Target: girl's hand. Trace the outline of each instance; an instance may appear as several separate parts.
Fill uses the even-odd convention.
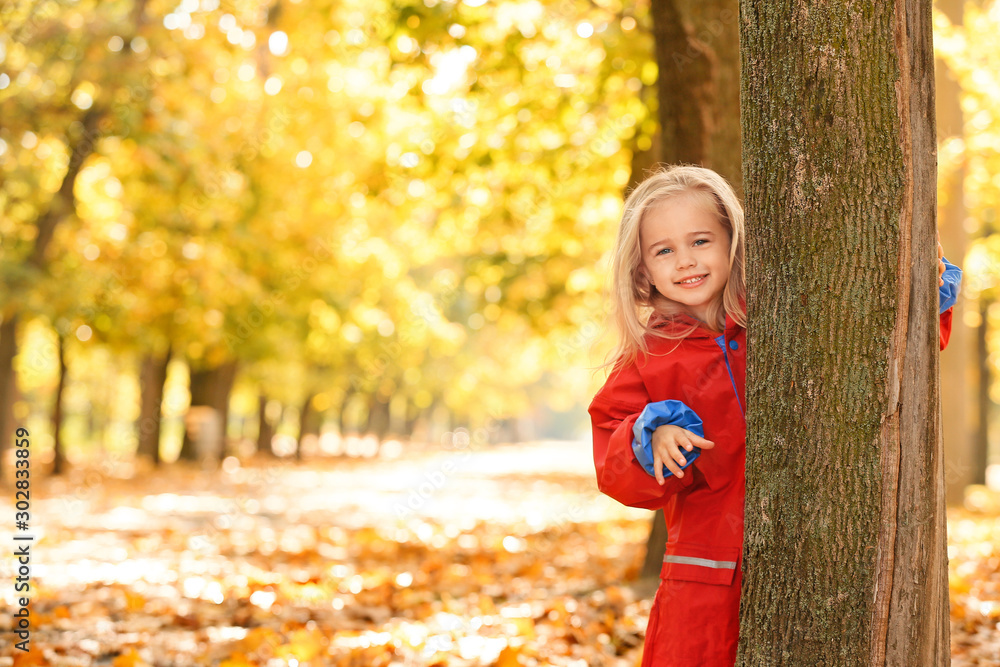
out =
[[[943,248],[940,241],[940,235],[938,231],[937,238],[937,247],[939,259],[939,287],[944,285],[943,276],[946,268],[943,259]]]
[[[690,452],[696,446],[702,449],[710,449],[714,447],[714,443],[678,426],[664,425],[656,428],[652,435],[652,448],[655,476],[659,485],[663,485],[665,481],[662,470],[663,464],[677,477],[681,479],[684,475],[684,471],[679,467],[686,463],[686,459],[679,449],[683,448]]]

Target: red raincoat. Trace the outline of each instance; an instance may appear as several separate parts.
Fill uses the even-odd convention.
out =
[[[727,316],[725,333],[717,337],[701,327],[681,342],[649,338],[650,356],[612,373],[589,407],[593,428],[593,449],[599,490],[626,505],[654,510],[662,507],[669,530],[660,583],[648,621],[642,667],[733,667],[738,643],[745,486],[745,330]],[[645,471],[632,453],[633,425],[647,404],[670,399],[682,401],[703,420],[705,438],[715,443],[715,448],[703,452],[685,471],[684,477],[667,476],[662,487]],[[951,330],[952,308],[940,314],[941,350],[946,346]]]

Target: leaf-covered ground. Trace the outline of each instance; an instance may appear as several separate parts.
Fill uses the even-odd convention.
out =
[[[74,472],[63,480],[33,480],[31,652],[16,651],[10,634],[15,598],[12,583],[0,587],[0,665],[358,665],[496,665],[637,666],[653,591],[627,586],[641,566],[650,513],[620,506],[595,491],[588,444],[540,442],[474,451],[422,451],[387,447],[388,458],[239,464],[232,458],[215,474],[180,465],[159,473],[111,462],[96,470]],[[1000,519],[985,494],[979,499],[991,511],[950,515],[953,665],[1000,665]],[[4,559],[4,578],[11,583],[12,559]],[[0,505],[13,518],[11,498]],[[3,544],[14,544],[9,529]]]

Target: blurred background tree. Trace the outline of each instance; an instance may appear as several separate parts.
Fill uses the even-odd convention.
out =
[[[656,82],[649,41],[631,8],[591,3],[371,3],[185,2],[17,2],[5,4],[0,58],[0,163],[3,169],[3,331],[0,346],[0,430],[28,424],[40,452],[51,451],[60,432],[68,461],[137,453],[155,462],[199,455],[181,420],[192,407],[208,406],[221,415],[228,448],[207,452],[211,460],[251,443],[268,454],[275,436],[321,430],[389,437],[436,437],[459,426],[512,425],[519,415],[542,408],[581,414],[589,389],[590,350],[602,317],[603,263],[630,171],[629,143],[650,142],[656,126],[645,91]],[[568,437],[586,433],[579,420]]]

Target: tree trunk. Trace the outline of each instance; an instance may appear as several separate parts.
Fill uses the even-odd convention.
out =
[[[342,438],[347,436],[348,432],[347,417],[351,401],[355,394],[354,388],[348,388],[345,392],[341,401],[337,414],[337,424],[338,432]]]
[[[417,407],[411,400],[407,400],[406,406],[406,410],[403,427],[404,432],[403,437],[407,440],[412,440],[415,429],[419,420],[425,411]]]
[[[299,412],[299,430],[297,440],[297,444],[295,452],[295,457],[297,461],[302,461],[302,441],[304,436],[309,433],[310,417],[312,413],[311,406],[313,398],[316,395],[310,391],[303,402]]]
[[[190,408],[207,407],[215,410],[221,429],[221,434],[210,443],[212,451],[210,459],[217,460],[224,456],[229,408],[229,398],[234,380],[237,366],[234,360],[213,368],[191,371],[189,384],[191,397]],[[194,461],[198,458],[194,442],[186,428],[179,459]]]
[[[211,375],[210,371],[200,371],[190,367],[189,362],[189,386],[190,402],[189,409],[199,406],[207,406],[211,404],[211,391],[210,387]],[[195,442],[190,433],[188,428],[185,428],[181,449],[178,456],[178,460],[195,461],[198,459]]]
[[[67,371],[65,356],[65,339],[62,333],[57,332],[58,379],[55,394],[51,421],[53,436],[54,457],[52,471],[52,476],[65,474],[67,466],[65,454],[65,445],[61,435],[61,429],[63,421],[63,400]]]
[[[390,420],[389,399],[385,399],[376,392],[370,395],[368,402],[368,414],[365,431],[367,433],[374,434],[379,444],[385,440],[389,430]]]
[[[220,415],[221,425],[221,434],[222,442],[219,450],[220,456],[224,457],[230,453],[229,449],[228,428],[230,409],[230,398],[239,364],[236,360],[232,360],[219,367],[218,372],[216,390],[214,396],[214,406]]]
[[[259,421],[257,444],[257,449],[258,453],[271,457],[275,456],[271,443],[274,434],[274,430],[269,420],[267,419],[266,410],[268,399],[266,395],[262,393],[259,395],[258,404],[259,408],[258,413]]]
[[[15,428],[13,417],[13,404],[16,391],[16,379],[13,366],[13,360],[17,352],[17,343],[16,339],[18,314],[11,312],[7,312],[0,326],[0,461],[6,459],[5,452],[12,441]],[[0,466],[0,485],[7,484],[7,476],[4,470]]]
[[[633,154],[631,182],[635,185],[643,179],[647,160],[698,164],[713,169],[730,181],[738,195],[742,194],[740,110],[738,8],[737,0],[659,0],[651,3],[656,58],[659,72],[658,88],[660,141],[649,154]],[[641,578],[658,578],[662,567],[667,534],[663,511],[658,509],[652,519]]]
[[[991,406],[990,387],[992,380],[990,371],[988,341],[989,328],[988,313],[991,303],[981,291],[979,301],[980,324],[976,332],[976,340],[975,353],[978,370],[978,389],[976,393],[977,417],[976,429],[973,440],[974,444],[971,460],[973,468],[985,471],[988,464],[989,450],[989,430]]]
[[[748,0],[742,5],[744,178],[748,247],[748,325],[746,503],[739,665],[949,665],[947,561],[938,374],[938,301],[935,226],[935,152],[930,2],[910,1],[854,5]]]
[[[681,162],[698,164],[715,170],[730,180],[739,195],[742,189],[740,161],[740,70],[738,28],[738,3],[734,0],[660,0],[650,4],[659,77],[657,81],[662,154],[658,157],[669,164]]]
[[[738,196],[742,197],[740,95],[739,10],[737,0],[677,0],[680,14],[691,27],[687,34],[688,41],[696,43],[707,55],[711,64],[710,72],[711,82],[708,88],[707,109],[702,113],[708,120],[707,141],[701,159],[703,165],[720,173],[732,184]],[[687,160],[684,153],[678,153],[678,159]],[[671,58],[676,62],[681,59],[672,54]]]
[[[945,361],[941,366],[942,425],[946,475],[946,500],[949,505],[961,505],[964,500],[964,489],[968,484],[985,482],[985,468],[976,465],[971,431],[969,425],[974,403],[969,400],[974,356],[969,344],[969,330],[964,321],[965,300],[960,297],[954,308],[952,329],[948,350],[942,354]],[[965,159],[954,170],[947,172],[939,190],[943,196],[939,204],[939,227],[945,255],[954,263],[961,265],[966,251],[966,234],[964,224],[967,213],[964,200]],[[957,78],[942,59],[935,59],[936,114],[939,145],[950,138],[964,138],[964,116],[960,102],[961,88]],[[963,0],[939,0],[937,6],[954,25],[961,26],[964,22]]]
[[[140,389],[141,393],[139,422],[138,426],[139,434],[137,455],[149,459],[157,467],[160,463],[161,406],[171,351],[169,346],[162,354],[150,353],[143,358],[140,371]]]

